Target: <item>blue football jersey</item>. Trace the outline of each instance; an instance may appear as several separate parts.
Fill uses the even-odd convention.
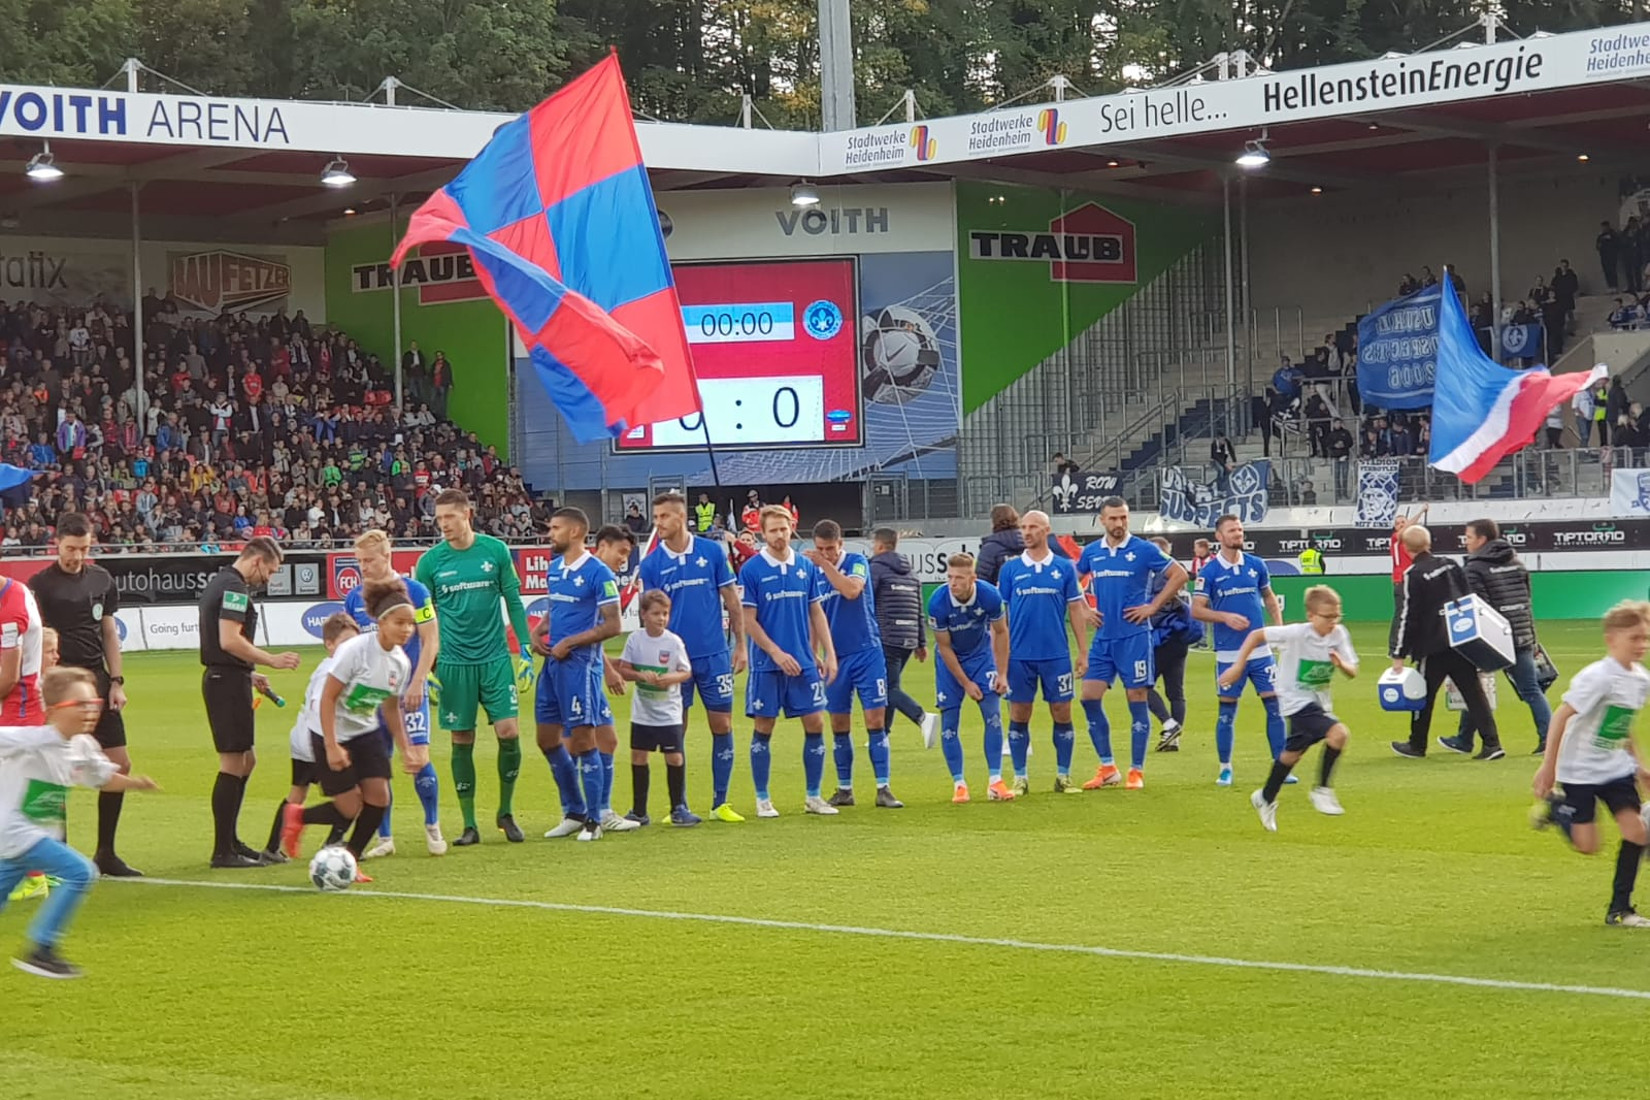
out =
[[[429,590],[424,584],[410,577],[403,577],[414,608],[415,622],[419,625],[432,621],[435,613]],[[363,633],[376,631],[376,623],[365,609],[363,587],[359,585],[347,593],[343,603],[345,612],[351,616]],[[410,669],[417,669],[421,651],[421,641],[416,630],[410,640],[401,648],[408,660]]]
[[[949,586],[943,585],[931,595],[928,605],[930,630],[947,632],[953,651],[959,659],[990,650],[990,624],[1000,621],[1004,614],[1004,600],[996,587],[984,581],[976,581],[972,598],[967,603],[958,603]]]
[[[643,588],[663,590],[671,599],[669,630],[682,638],[689,660],[727,653],[729,648],[723,621],[722,589],[736,582],[722,545],[695,535],[687,552],[681,555],[673,554],[662,542],[642,561],[639,572]]]
[[[837,567],[847,576],[861,580],[864,586],[859,597],[851,600],[841,595],[821,572],[823,606],[830,628],[834,648],[839,658],[868,649],[880,649],[881,641],[875,613],[868,560],[861,554],[845,552]]]
[[[549,640],[552,644],[594,628],[600,620],[602,606],[619,604],[618,581],[610,568],[586,550],[572,569],[564,556],[553,560],[546,571],[547,593],[549,604]],[[601,645],[588,645],[573,651],[568,658],[569,662],[581,661],[599,664],[602,652]]]
[[[1236,614],[1246,617],[1249,625],[1238,631],[1221,622],[1212,623],[1212,644],[1218,660],[1233,661],[1250,631],[1268,626],[1262,594],[1270,587],[1269,573],[1263,559],[1240,551],[1236,563],[1226,561],[1224,551],[1208,559],[1199,573],[1193,598],[1206,598],[1212,611]],[[1270,648],[1262,644],[1256,651],[1257,656],[1269,655]]]
[[[822,600],[823,578],[818,568],[793,551],[790,560],[782,562],[765,549],[744,565],[739,574],[743,606],[755,609],[757,623],[777,646],[796,660],[804,670],[818,670],[810,640],[810,617],[813,604]],[[753,643],[749,646],[751,671],[779,671],[778,665],[768,653]]]
[[[1070,656],[1067,632],[1068,604],[1082,599],[1074,564],[1068,559],[1053,555],[1041,562],[1033,563],[1025,553],[1005,560],[998,575],[997,586],[1006,605],[1009,622],[1011,658],[1015,660],[1047,660]]]
[[[1084,547],[1077,564],[1078,573],[1092,578],[1090,589],[1103,620],[1095,637],[1108,640],[1149,633],[1150,623],[1132,623],[1123,615],[1124,609],[1148,604],[1151,599],[1149,592],[1152,576],[1174,564],[1173,559],[1154,544],[1131,534],[1121,545],[1114,548],[1103,538]]]

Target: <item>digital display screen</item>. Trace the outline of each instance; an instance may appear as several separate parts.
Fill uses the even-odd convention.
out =
[[[707,426],[712,445],[734,449],[769,447],[858,446],[865,442],[858,379],[857,270],[852,259],[677,265],[673,268],[705,418],[695,416],[633,428],[614,442],[619,451],[703,449]]]

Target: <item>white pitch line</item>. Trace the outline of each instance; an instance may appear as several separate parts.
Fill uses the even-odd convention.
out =
[[[956,934],[725,915],[551,902],[531,899],[503,899],[380,890],[350,890],[334,896],[380,898],[679,921],[1009,949],[1228,968],[1303,973],[1398,982],[1431,983],[1518,992],[1557,993],[1650,1001],[1650,990],[1453,975],[1136,950]],[[202,881],[144,878],[103,881],[143,885],[306,894],[317,893],[309,887],[263,883]]]

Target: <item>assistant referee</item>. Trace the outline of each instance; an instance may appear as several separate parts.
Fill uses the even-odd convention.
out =
[[[215,835],[212,868],[246,868],[284,861],[284,856],[257,853],[238,838],[238,818],[250,774],[255,766],[253,689],[268,687],[268,678],[254,671],[256,665],[288,670],[298,668],[301,657],[295,652],[271,654],[253,644],[258,614],[251,597],[253,588],[264,586],[282,562],[282,551],[274,539],[261,535],[250,540],[234,562],[217,573],[208,584],[199,603],[199,636],[203,700],[220,764],[211,798]]]
[[[59,634],[59,664],[90,670],[96,678],[98,694],[106,703],[93,734],[105,753],[122,774],[130,774],[131,766],[122,712],[127,703],[118,621],[119,591],[109,571],[86,559],[92,542],[92,525],[83,513],[63,513],[56,522],[57,560],[28,580],[44,624]],[[113,877],[141,877],[141,873],[127,864],[116,854],[115,841],[125,794],[105,790],[98,795],[97,844],[93,861],[102,875]]]

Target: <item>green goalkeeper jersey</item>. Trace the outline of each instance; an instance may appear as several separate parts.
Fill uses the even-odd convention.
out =
[[[414,574],[430,591],[438,618],[440,662],[456,664],[485,664],[510,654],[499,600],[502,596],[513,617],[520,612],[519,583],[510,551],[500,539],[477,533],[470,548],[458,550],[442,540],[419,558]]]

